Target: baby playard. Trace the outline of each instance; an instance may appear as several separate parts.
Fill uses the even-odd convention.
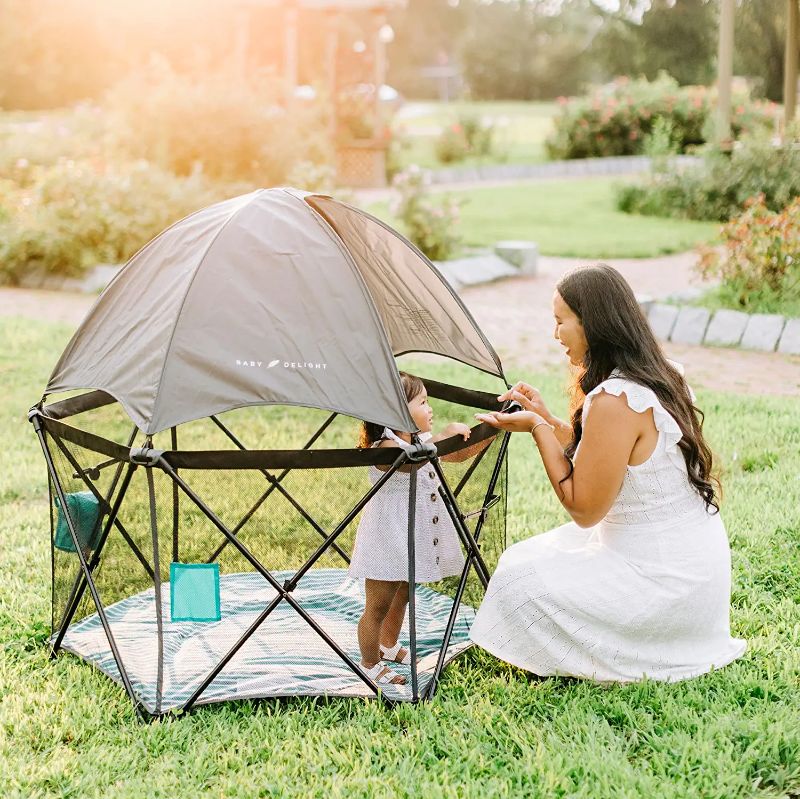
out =
[[[49,471],[52,560],[52,654],[67,650],[122,684],[143,719],[191,709],[200,704],[241,699],[307,695],[376,696],[387,702],[431,699],[446,664],[469,646],[469,625],[504,543],[507,436],[485,425],[474,426],[468,441],[457,435],[434,444],[423,439],[410,414],[395,358],[413,353],[436,415],[469,422],[476,410],[499,409],[495,396],[507,386],[499,359],[470,314],[438,270],[403,236],[363,211],[327,196],[285,188],[258,191],[201,209],[162,232],[127,263],[101,294],[54,367],[42,400],[29,412]],[[417,508],[417,492],[426,490],[425,557],[436,558],[440,520],[454,525],[465,564],[458,575],[420,584],[418,513],[408,512],[408,610],[401,637],[411,662],[392,665],[406,683],[378,685],[360,665],[356,625],[364,609],[364,582],[347,575],[360,514],[400,469],[408,478],[409,509]],[[361,420],[413,434],[407,447],[357,448]],[[447,372],[475,377],[448,382],[425,377],[436,355],[456,362]],[[446,458],[482,442],[473,458]],[[380,469],[380,479],[368,480],[369,466]]]

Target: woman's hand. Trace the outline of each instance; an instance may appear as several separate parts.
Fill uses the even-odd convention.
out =
[[[539,415],[542,421],[546,421],[551,422],[552,417],[541,396],[540,392],[535,388],[524,382],[517,382],[513,387],[506,392],[498,397],[498,401],[502,402],[509,401],[516,401],[527,411],[531,411]]]
[[[498,429],[513,432],[531,432],[532,428],[538,423],[546,421],[537,413],[530,410],[525,410],[513,413],[489,412],[474,415],[475,418]],[[508,397],[514,399],[519,402],[516,398]]]

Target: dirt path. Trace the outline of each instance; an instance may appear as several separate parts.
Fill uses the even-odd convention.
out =
[[[520,277],[466,289],[462,293],[463,299],[500,354],[510,377],[533,371],[539,367],[566,363],[561,348],[552,338],[552,318],[550,306],[554,286],[561,275],[581,262],[574,259],[542,257],[537,277]],[[800,396],[800,357],[718,348],[685,346],[666,343],[665,348],[668,356],[684,364],[690,381],[694,385],[737,393]],[[17,316],[61,322],[77,327],[94,300],[95,296],[63,292],[0,288],[0,316]],[[661,297],[696,284],[692,271],[694,257],[692,252],[650,259],[618,259],[610,262],[623,273],[637,294]]]
[[[552,339],[553,325],[550,307],[553,290],[561,275],[583,261],[563,258],[541,258],[538,276],[516,278],[463,290],[462,297],[489,339],[497,348],[510,379],[544,365],[566,364],[562,348]],[[800,396],[800,357],[740,350],[665,343],[664,348],[669,357],[684,364],[691,385],[742,394]],[[637,294],[645,294],[657,298],[698,284],[693,274],[694,254],[686,253],[652,259],[612,260],[611,264],[622,272]]]

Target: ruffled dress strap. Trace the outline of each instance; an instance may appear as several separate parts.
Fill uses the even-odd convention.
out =
[[[373,446],[380,444],[380,441],[386,439],[393,441],[400,447],[405,450],[409,450],[413,448],[413,444],[402,439],[393,431],[387,427],[385,427],[383,433],[382,439],[372,445]],[[417,434],[419,439],[424,443],[432,438],[432,434],[428,432],[421,432]]]
[[[637,413],[645,413],[648,409],[652,409],[655,426],[664,442],[664,449],[671,462],[679,469],[685,469],[685,460],[678,444],[683,436],[682,432],[677,422],[665,409],[652,389],[619,376],[611,376],[586,395],[582,412],[582,423],[584,427],[593,398],[603,391],[614,396],[625,396],[628,406]]]

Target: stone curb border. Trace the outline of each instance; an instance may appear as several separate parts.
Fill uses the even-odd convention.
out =
[[[789,318],[775,314],[754,314],[724,309],[714,311],[698,306],[660,303],[640,297],[639,302],[656,336],[660,339],[682,344],[731,347],[766,352],[775,352],[792,355],[800,355],[800,318]]]
[[[449,167],[430,171],[431,184],[449,184],[523,180],[568,177],[585,177],[635,174],[650,171],[652,158],[646,156],[611,156],[613,157],[575,159],[545,162],[537,164],[490,164],[486,165]],[[697,163],[702,159],[692,155],[677,155],[670,158],[671,162],[680,167]]]

